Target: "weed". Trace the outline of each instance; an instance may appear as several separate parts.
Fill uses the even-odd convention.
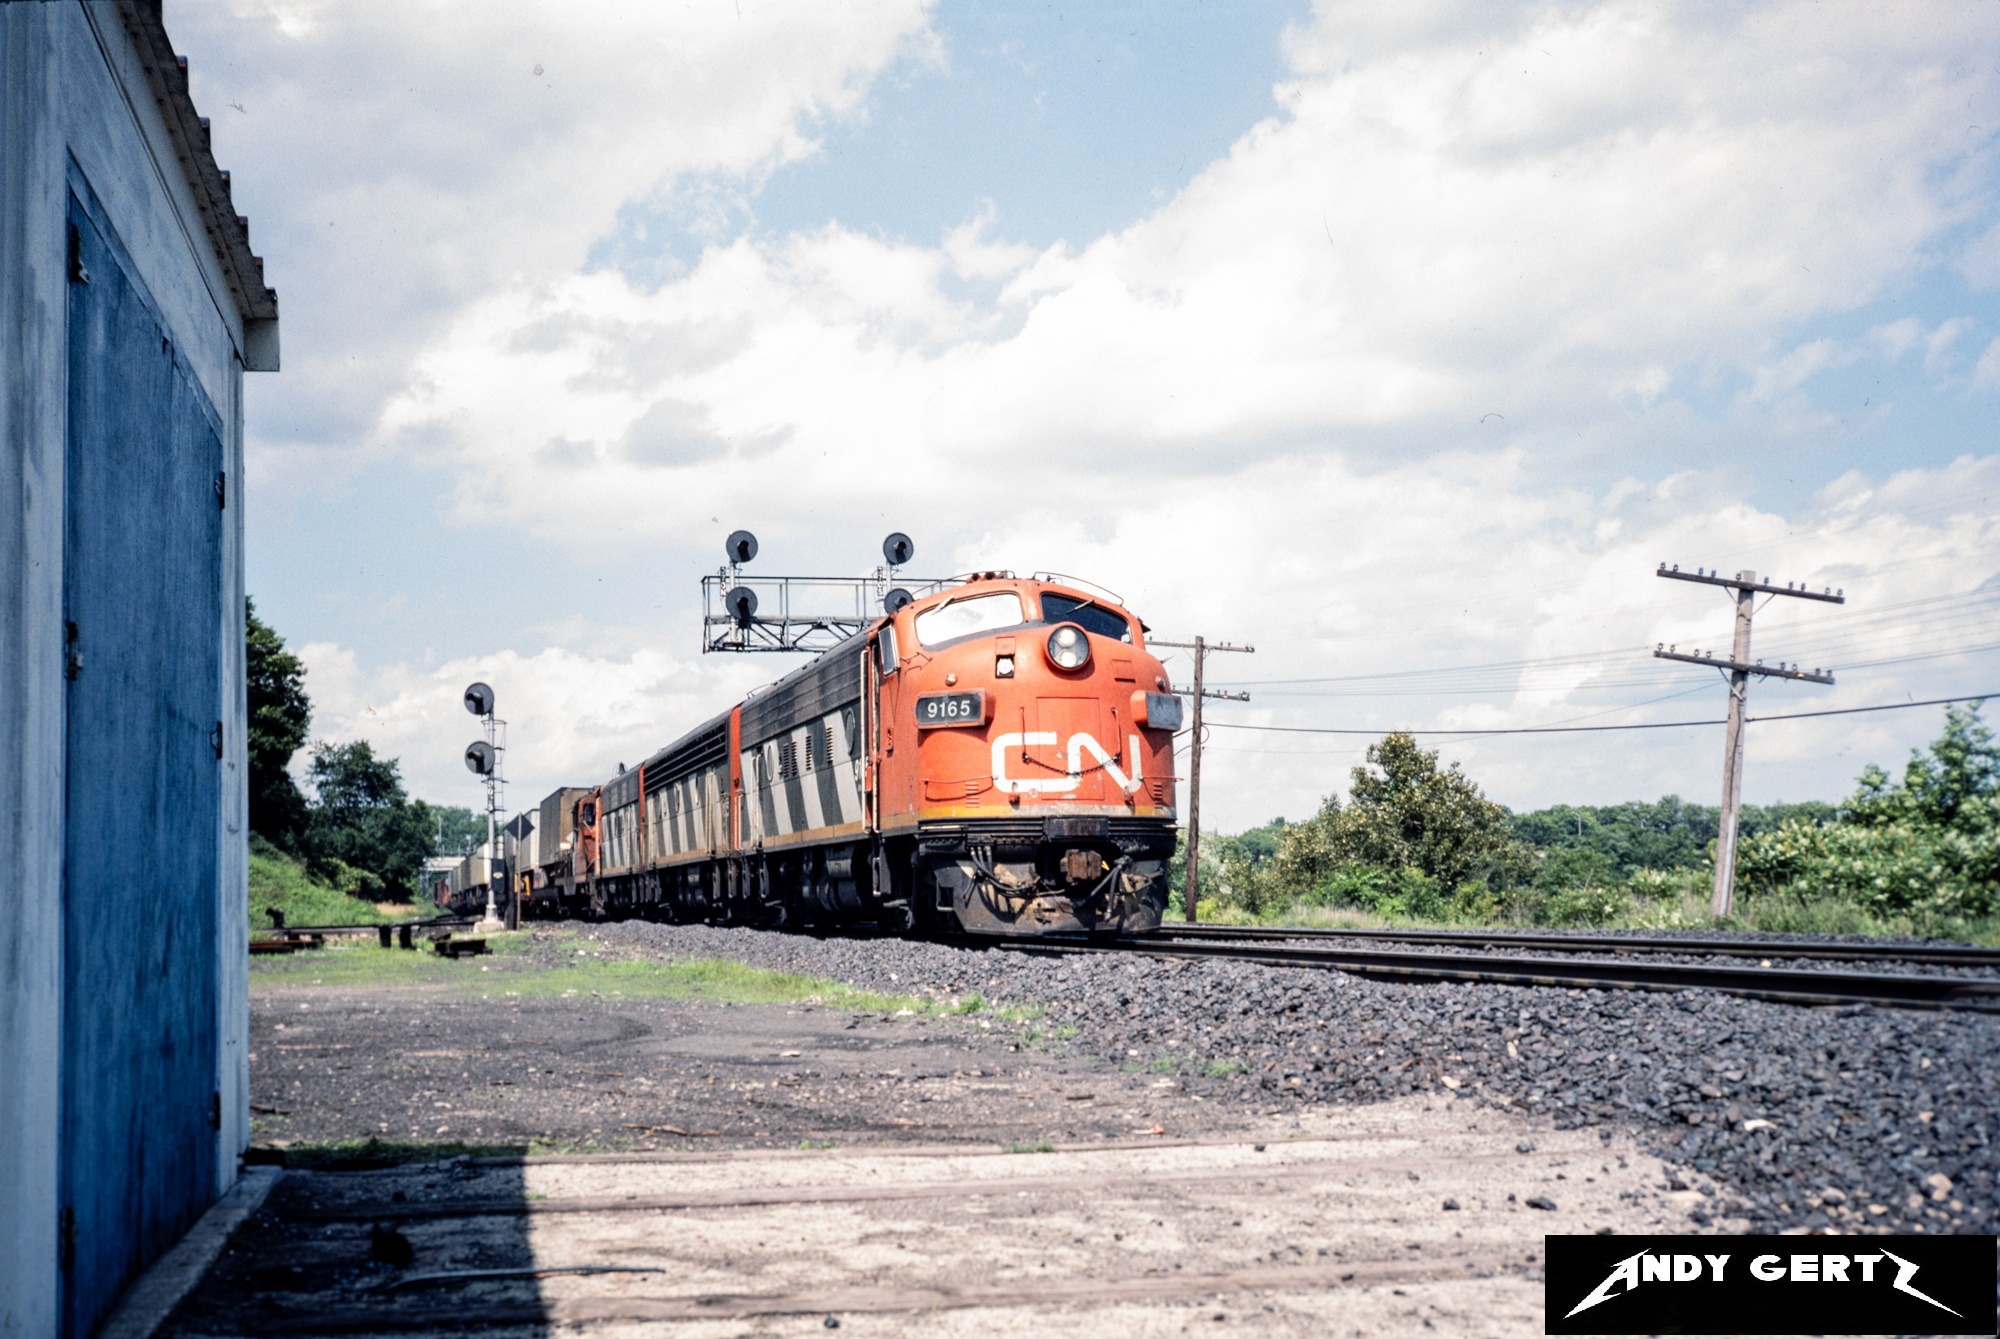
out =
[[[1043,1140],[1032,1142],[1017,1142],[1006,1145],[1005,1152],[1012,1154],[1051,1153],[1055,1151],[1055,1146],[1049,1141]]]

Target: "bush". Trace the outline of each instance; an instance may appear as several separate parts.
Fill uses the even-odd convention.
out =
[[[1748,897],[1781,895],[1802,905],[1820,901],[1846,901],[1876,916],[1906,913],[1960,917],[1990,915],[1996,908],[1996,883],[1979,875],[1994,859],[1992,833],[1979,837],[1899,823],[1870,826],[1843,823],[1820,828],[1791,824],[1743,843],[1738,854],[1738,878]]]
[[[1602,883],[1565,886],[1548,895],[1539,908],[1541,922],[1552,927],[1600,927],[1627,919],[1631,912],[1631,898],[1625,887]]]
[[[1974,708],[1948,708],[1944,733],[1925,750],[1914,750],[1899,782],[1877,767],[1868,767],[1836,824],[1819,827],[1790,821],[1774,831],[1749,836],[1738,849],[1737,877],[1747,899],[1785,899],[1802,908],[1821,902],[1847,903],[1874,917],[1910,915],[1925,919],[1985,917],[2000,909],[2000,750]]]
[[[1439,917],[1446,913],[1446,902],[1438,880],[1409,866],[1395,868],[1368,864],[1353,864],[1340,867],[1309,890],[1299,901],[1310,906],[1352,908],[1387,917],[1406,918]]]

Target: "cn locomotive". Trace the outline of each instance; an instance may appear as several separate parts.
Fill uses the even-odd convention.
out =
[[[1174,737],[1183,715],[1163,665],[1146,649],[1144,624],[1112,597],[1052,578],[978,572],[917,598],[596,787],[557,791],[544,803],[533,858],[521,862],[520,913],[530,916],[634,917],[798,927],[871,924],[882,929],[1002,935],[1153,931],[1161,921],[1175,836]]]

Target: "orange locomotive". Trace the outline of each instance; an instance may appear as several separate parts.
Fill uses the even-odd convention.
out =
[[[1183,713],[1162,666],[1145,648],[1143,624],[1113,599],[1052,581],[983,572],[908,604],[570,804],[575,831],[558,868],[547,868],[528,911],[805,926],[845,923],[1004,935],[1151,931],[1162,918],[1175,839],[1173,741]]]

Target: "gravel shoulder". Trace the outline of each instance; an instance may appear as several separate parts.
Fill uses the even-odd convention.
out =
[[[1991,1231],[2000,1202],[2000,1017],[1867,1008],[1808,1009],[1699,992],[1668,994],[1458,984],[1390,985],[1328,971],[1130,958],[1045,958],[935,944],[808,937],[631,922],[590,929],[603,950],[657,958],[692,953],[823,975],[866,989],[890,988],[1036,1004],[1080,1053],[1171,1070],[1193,1094],[1254,1110],[1292,1111],[1426,1093],[1540,1116],[1556,1127],[1605,1126],[1627,1132],[1689,1177],[1707,1177],[1724,1188],[1716,1209],[1745,1218],[1761,1231]]]

